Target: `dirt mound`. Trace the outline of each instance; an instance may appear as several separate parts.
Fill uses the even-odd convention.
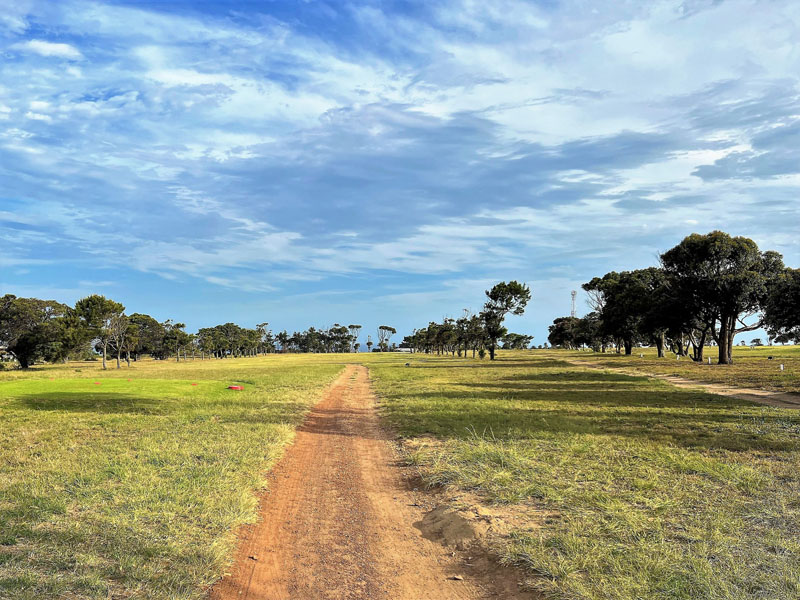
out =
[[[472,542],[486,536],[490,528],[489,524],[484,521],[470,518],[466,515],[445,506],[439,506],[426,514],[421,521],[413,524],[420,530],[425,538],[434,541],[438,541],[449,547],[454,547],[459,550],[465,550]]]

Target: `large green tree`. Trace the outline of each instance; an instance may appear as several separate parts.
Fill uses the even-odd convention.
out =
[[[45,357],[54,351],[53,345],[58,343],[61,328],[59,320],[68,313],[68,307],[55,301],[32,298],[21,298],[8,294],[0,298],[0,346],[4,346],[7,351],[15,357],[22,369],[27,369],[37,359]]]
[[[128,317],[130,324],[137,327],[136,343],[131,352],[135,360],[138,360],[140,354],[148,354],[153,357],[158,358],[164,358],[165,354],[164,342],[165,330],[163,325],[150,315],[138,313],[133,313]]]
[[[781,255],[771,251],[762,252],[753,240],[743,237],[733,237],[721,231],[714,231],[708,234],[692,234],[661,256],[663,266],[674,287],[674,291],[687,301],[686,305],[704,320],[719,347],[719,364],[730,364],[732,360],[732,348],[736,334],[760,328],[764,322],[757,315],[767,302],[771,288],[784,270]]]
[[[664,339],[667,329],[663,311],[664,301],[667,296],[666,277],[664,270],[654,267],[632,271],[612,272],[600,278],[595,278],[583,286],[593,300],[593,305],[599,313],[602,332],[622,341],[626,355],[631,355],[634,342],[638,340],[656,343],[659,357],[664,356]]]
[[[75,312],[82,320],[85,326],[98,341],[98,345],[102,352],[102,368],[107,370],[107,352],[114,336],[115,326],[124,313],[125,308],[122,304],[95,293],[78,301],[75,306]]]
[[[570,349],[574,349],[579,347],[579,330],[580,318],[569,316],[567,317],[559,317],[553,320],[553,324],[548,327],[548,340],[551,345]]]
[[[507,314],[522,315],[531,297],[530,288],[526,285],[513,280],[509,282],[500,282],[485,292],[487,299],[481,314],[486,334],[490,360],[494,360],[498,342],[508,331],[502,324]]]
[[[769,294],[765,303],[764,323],[771,337],[781,343],[789,342],[800,343],[800,269],[787,269],[776,281]]]

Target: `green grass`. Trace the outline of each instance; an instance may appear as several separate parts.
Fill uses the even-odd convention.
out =
[[[385,363],[371,366],[385,417],[403,437],[408,457],[429,484],[474,491],[488,503],[512,505],[518,526],[502,548],[503,559],[526,569],[530,585],[552,599],[784,599],[800,596],[800,413],[675,388],[663,382],[576,367],[560,360],[565,352],[502,353],[496,362],[414,356],[410,368]]]
[[[401,355],[287,356],[221,361],[143,362],[128,369],[101,371],[95,362],[0,373],[0,597],[12,599],[67,598],[199,598],[230,562],[236,527],[255,518],[256,493],[308,407],[349,360],[369,365],[385,418],[403,437],[409,461],[417,465],[429,484],[474,491],[488,503],[509,506],[515,515],[515,531],[504,541],[503,558],[527,571],[531,585],[553,599],[782,599],[800,598],[800,414],[669,386],[664,382],[573,366],[562,360],[582,353],[538,352],[501,353],[497,362]],[[738,354],[756,353],[725,371],[752,378],[762,350],[740,350]],[[616,366],[657,359],[598,357]],[[796,371],[791,371],[783,389],[797,388]],[[227,391],[231,383],[244,383],[246,392]],[[788,347],[780,360],[798,358]],[[681,368],[704,369],[681,360]]]
[[[666,357],[659,359],[655,348],[635,348],[631,356],[620,355],[613,353],[596,353],[589,351],[564,352],[563,356],[573,360],[615,368],[623,368],[634,372],[667,375],[675,375],[698,381],[743,387],[766,389],[776,391],[800,393],[800,346],[781,346],[749,348],[736,346],[734,350],[734,361],[733,365],[701,364],[695,363],[688,358],[677,360],[674,354],[668,353]],[[709,347],[705,349],[705,358],[711,357],[714,364],[717,358],[717,348]],[[779,364],[784,364],[784,372],[779,369]]]
[[[255,491],[263,486],[265,472],[280,455],[303,414],[343,367],[335,358],[285,357],[179,363],[146,361],[127,369],[102,371],[93,363],[0,373],[0,598],[9,599],[76,598],[203,598],[205,588],[223,573],[231,558],[236,526],[255,520],[257,504]],[[232,383],[243,383],[244,393],[225,389]]]

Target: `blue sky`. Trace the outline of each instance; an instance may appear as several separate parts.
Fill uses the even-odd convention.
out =
[[[597,274],[654,265],[659,254],[690,233],[722,229],[783,253],[788,264],[800,267],[800,3],[789,1],[707,1],[621,2],[478,0],[407,1],[109,2],[0,0],[0,292],[72,301],[90,293],[104,293],[135,311],[185,321],[190,329],[232,320],[248,326],[267,320],[276,330],[359,322],[367,333],[386,322],[406,334],[412,327],[481,306],[484,288],[512,277],[531,284],[534,298],[526,315],[510,321],[511,328],[545,341],[547,324],[569,312],[570,291]]]

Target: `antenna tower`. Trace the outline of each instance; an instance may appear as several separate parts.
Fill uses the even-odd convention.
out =
[[[574,318],[576,317],[576,299],[577,291],[573,290],[572,292],[571,290],[571,317]]]

